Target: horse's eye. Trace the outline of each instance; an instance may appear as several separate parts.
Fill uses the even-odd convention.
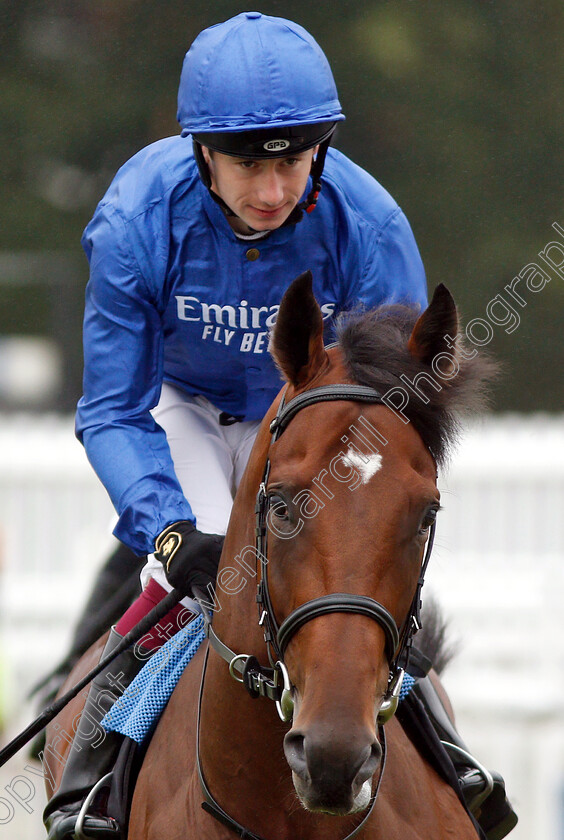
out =
[[[278,520],[285,521],[289,521],[289,511],[287,503],[281,495],[273,493],[269,497],[270,515],[275,516]]]
[[[419,531],[419,535],[425,535],[429,528],[435,523],[439,507],[433,507],[428,510],[423,518]]]

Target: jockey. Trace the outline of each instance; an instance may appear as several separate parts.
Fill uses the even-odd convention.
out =
[[[84,393],[77,410],[77,434],[119,514],[114,534],[136,554],[150,556],[142,574],[143,593],[111,631],[104,655],[173,587],[185,592],[184,609],[198,611],[191,590],[214,582],[232,502],[260,423],[283,382],[268,353],[268,336],[285,290],[294,277],[310,268],[329,339],[334,315],[353,306],[400,302],[426,307],[426,287],[423,267],[409,223],[393,199],[371,176],[329,145],[337,124],[344,119],[329,64],[314,38],[296,23],[248,11],[200,33],[185,56],[179,90],[177,112],[182,134],[156,142],[138,153],[120,169],[84,233],[82,242],[90,263],[84,326]],[[57,792],[48,804],[44,817],[49,840],[73,838],[77,815],[88,792],[112,767],[122,738],[113,732],[92,745],[92,720],[98,722],[146,661],[135,649],[122,654],[93,682]],[[178,606],[142,641],[149,654],[185,623]],[[83,834],[104,840],[123,836],[114,821],[93,813],[85,820]],[[163,549],[172,525],[181,540],[169,563]]]

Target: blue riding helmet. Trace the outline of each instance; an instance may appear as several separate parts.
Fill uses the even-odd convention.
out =
[[[200,133],[239,132],[256,129],[334,122],[344,119],[331,69],[321,48],[304,28],[288,20],[255,12],[244,12],[222,23],[213,26],[200,33],[185,56],[178,93],[178,118],[183,135]]]
[[[268,158],[285,156],[320,146],[312,171],[313,187],[302,209],[313,210],[321,185],[320,180],[326,154],[336,123],[344,119],[330,66],[321,48],[304,28],[288,20],[255,12],[244,12],[199,34],[185,56],[178,94],[178,119],[184,136],[191,134],[202,179],[209,189],[211,181],[201,150],[202,145],[225,154],[247,158]]]

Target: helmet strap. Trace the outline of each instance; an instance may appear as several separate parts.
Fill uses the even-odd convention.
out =
[[[309,214],[314,210],[322,188],[321,178],[323,171],[328,150],[331,140],[330,136],[320,144],[316,158],[313,162],[311,171],[312,183],[312,188],[305,201],[298,205],[299,209],[304,211]]]

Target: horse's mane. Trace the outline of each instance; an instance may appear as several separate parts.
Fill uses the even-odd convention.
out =
[[[458,437],[460,413],[481,411],[486,405],[484,385],[496,374],[496,365],[480,351],[471,358],[472,352],[455,353],[460,366],[457,375],[446,381],[436,375],[430,366],[413,357],[408,349],[408,342],[420,312],[413,308],[398,304],[382,306],[372,310],[342,313],[337,320],[337,337],[346,366],[352,379],[359,384],[372,387],[384,394],[391,388],[402,387],[410,400],[402,410],[440,464],[446,460],[450,447]],[[411,381],[422,371],[431,376],[441,389],[437,390],[428,382],[422,381],[421,390],[428,399],[427,403],[405,385],[400,378],[401,373]]]
[[[442,674],[451,661],[457,655],[459,643],[449,638],[448,631],[448,622],[445,618],[439,602],[433,594],[425,593],[423,601],[421,628],[415,638],[415,645],[433,664],[433,668],[438,674]]]

